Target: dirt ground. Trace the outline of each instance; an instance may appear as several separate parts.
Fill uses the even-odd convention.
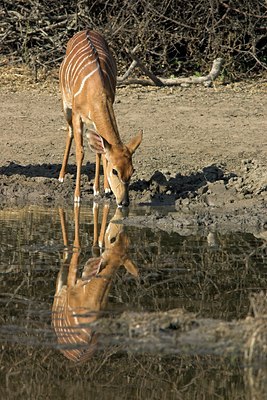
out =
[[[178,213],[172,213],[171,219],[179,224],[189,223],[206,224],[215,222],[213,215],[224,215],[234,223],[251,223],[266,229],[267,171],[266,151],[267,147],[267,122],[266,118],[267,100],[266,96],[267,86],[266,81],[224,85],[217,83],[211,88],[200,86],[164,88],[146,87],[123,87],[118,89],[115,105],[115,112],[121,136],[126,143],[141,127],[144,131],[143,142],[134,157],[135,173],[131,181],[130,196],[132,204],[161,205],[174,205]],[[57,181],[65,145],[65,123],[62,111],[58,85],[55,79],[50,82],[33,83],[32,78],[15,69],[12,73],[3,71],[0,78],[1,108],[0,130],[2,139],[0,154],[0,197],[2,204],[37,203],[72,203],[74,193],[75,163],[74,146],[72,150],[67,175],[63,185]],[[82,198],[84,202],[93,200],[94,154],[86,147],[82,181]],[[186,209],[186,218],[180,218]],[[246,219],[237,217],[246,215]]]

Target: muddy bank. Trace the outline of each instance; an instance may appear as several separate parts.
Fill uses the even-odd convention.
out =
[[[175,174],[170,171],[155,171],[149,179],[135,180],[130,187],[130,197],[133,205],[158,207],[156,212],[150,215],[137,216],[127,220],[127,224],[155,227],[168,231],[188,231],[192,233],[198,229],[207,229],[216,228],[232,230],[251,229],[256,233],[262,234],[267,228],[267,215],[266,211],[267,199],[267,168],[254,160],[243,160],[238,174],[233,172],[227,173],[222,166],[211,165],[190,175]],[[0,167],[0,198],[2,205],[16,205],[28,203],[49,205],[62,204],[71,204],[75,187],[75,166],[71,166],[63,184],[57,180],[61,165],[28,165],[24,166],[9,162],[8,166]],[[93,193],[94,164],[88,164],[83,167],[82,186],[82,199],[84,203],[96,201],[101,202],[108,200],[103,197],[94,198]],[[171,211],[167,214],[161,211],[162,206],[171,207]],[[108,201],[115,202],[114,195]]]
[[[266,133],[266,83],[259,81],[224,86],[216,83],[211,89],[200,86],[185,88],[159,88],[127,87],[118,89],[115,105],[115,112],[122,138],[126,143],[140,128],[144,129],[144,139],[134,157],[135,173],[130,186],[130,197],[133,205],[170,206],[175,210],[167,219],[151,220],[147,217],[142,223],[170,226],[215,224],[219,221],[240,227],[244,222],[263,229],[265,224],[264,209],[267,198]],[[60,97],[56,81],[35,84],[19,70],[8,73],[3,70],[3,77],[0,130],[2,139],[2,147],[0,153],[0,200],[2,205],[33,203],[38,204],[72,204],[75,185],[75,147],[72,148],[66,178],[62,185],[58,180],[65,144],[65,122],[61,108]],[[82,202],[93,202],[93,185],[95,158],[85,145],[85,158],[82,173]],[[182,212],[182,223],[179,217]]]

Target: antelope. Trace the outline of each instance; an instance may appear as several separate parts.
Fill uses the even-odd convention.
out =
[[[73,253],[68,261],[68,250],[65,254],[65,259],[57,278],[56,291],[52,308],[52,324],[56,333],[61,352],[69,359],[75,362],[83,362],[89,359],[94,353],[97,347],[98,336],[89,325],[100,317],[107,305],[109,292],[114,278],[118,269],[123,265],[133,277],[138,277],[138,269],[128,255],[129,240],[122,225],[115,222],[122,216],[121,209],[117,208],[115,215],[107,226],[109,207],[106,203],[104,207],[100,234],[98,236],[98,206],[94,206],[94,238],[92,250],[94,256],[85,263],[81,278],[77,277],[80,253],[79,230],[79,207],[75,207],[75,233]],[[61,208],[60,213],[64,245],[67,249],[68,240],[64,213]],[[105,246],[101,255],[103,245]]]
[[[83,143],[83,126],[87,125],[87,137],[89,146],[96,154],[96,163],[94,187],[94,196],[99,195],[100,165],[102,156],[104,175],[104,187],[106,195],[113,191],[116,198],[117,207],[129,206],[129,183],[134,171],[132,161],[132,156],[142,141],[143,133],[142,129],[126,146],[121,140],[118,129],[113,108],[115,97],[117,74],[116,62],[103,36],[93,30],[84,30],[74,35],[68,42],[65,57],[60,67],[59,75],[63,109],[67,124],[67,135],[66,144],[59,181],[63,183],[73,136],[75,141],[77,170],[76,175],[76,185],[74,197],[74,202],[80,203],[81,190],[80,192],[81,169],[84,156]]]

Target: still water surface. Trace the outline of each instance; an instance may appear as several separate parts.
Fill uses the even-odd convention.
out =
[[[228,320],[245,318],[249,311],[249,294],[266,289],[266,245],[264,240],[249,233],[200,232],[196,235],[168,234],[164,232],[143,228],[125,226],[119,222],[123,217],[118,210],[100,205],[94,208],[83,205],[80,209],[46,208],[30,207],[0,210],[1,229],[0,234],[0,284],[1,318],[0,339],[2,344],[0,394],[2,398],[120,398],[199,399],[225,398],[234,399],[251,398],[245,368],[229,361],[219,361],[210,354],[205,357],[193,356],[178,357],[146,354],[139,354],[138,349],[130,349],[126,354],[117,347],[112,346],[112,336],[108,348],[97,351],[97,340],[88,324],[102,317],[115,316],[125,311],[163,311],[175,308],[182,308],[201,317]],[[143,212],[154,213],[149,209],[130,209],[130,215]],[[76,361],[84,361],[76,366]]]

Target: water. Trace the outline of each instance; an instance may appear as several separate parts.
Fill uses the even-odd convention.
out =
[[[29,207],[0,210],[1,229],[0,234],[0,303],[0,337],[2,348],[1,363],[0,398],[89,398],[158,398],[162,399],[223,398],[248,398],[255,394],[254,386],[255,376],[251,381],[251,371],[244,365],[234,361],[221,359],[211,354],[175,356],[171,354],[142,354],[130,345],[127,352],[114,345],[111,337],[106,338],[104,347],[99,346],[99,341],[88,323],[111,317],[115,318],[125,311],[145,312],[164,311],[177,308],[196,313],[199,318],[221,319],[227,321],[246,318],[250,309],[249,294],[266,289],[266,245],[263,240],[248,233],[201,232],[197,235],[182,236],[144,228],[126,227],[118,222],[124,216],[117,210],[99,205],[99,209],[83,205],[79,209],[47,208]],[[101,247],[96,240],[100,233],[102,215],[107,216],[105,246]],[[130,209],[130,214],[154,211],[139,209]],[[260,374],[266,366],[260,365]],[[77,365],[73,361],[85,361]]]

